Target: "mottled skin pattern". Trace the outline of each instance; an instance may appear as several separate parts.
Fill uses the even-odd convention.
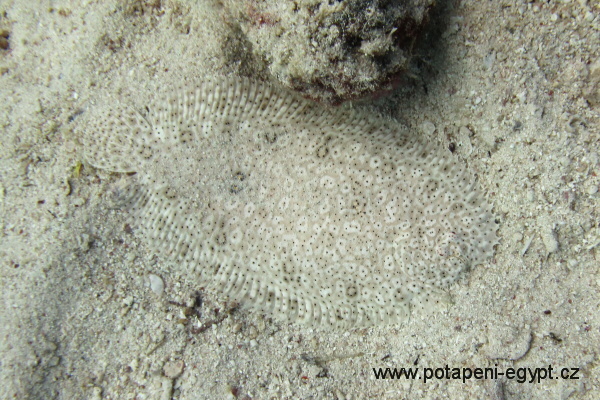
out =
[[[328,111],[310,102],[271,87],[233,78],[221,83],[207,83],[174,89],[140,112],[126,106],[118,106],[112,111],[102,110],[91,119],[86,141],[86,158],[92,165],[116,172],[137,172],[125,178],[125,187],[116,194],[149,247],[197,276],[200,284],[213,285],[241,303],[273,314],[281,319],[322,326],[347,328],[406,320],[413,308],[427,308],[446,300],[445,289],[465,271],[491,256],[496,239],[494,218],[472,179],[451,153],[410,134],[393,122],[345,110]]]

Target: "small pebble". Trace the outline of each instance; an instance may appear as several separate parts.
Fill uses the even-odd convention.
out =
[[[592,22],[595,18],[594,13],[587,11],[585,15],[585,20],[589,22]]]
[[[91,392],[89,399],[92,400],[102,400],[102,389],[99,387],[92,387]]]
[[[516,242],[520,242],[523,238],[523,234],[518,232],[517,232],[513,234],[513,241]]]
[[[483,63],[486,69],[490,70],[493,66],[496,58],[496,54],[495,52],[491,52],[486,56],[484,58]]]
[[[421,128],[423,133],[427,135],[432,135],[435,131],[436,128],[434,124],[430,121],[426,121],[422,123]]]
[[[77,237],[78,246],[82,251],[87,252],[90,248],[92,241],[92,240],[89,234],[83,233]]]
[[[123,304],[128,307],[131,307],[132,303],[133,305],[134,300],[133,296],[129,296],[123,299]]]
[[[534,202],[536,198],[535,193],[536,192],[532,189],[529,189],[526,193],[527,201],[530,202]]]
[[[10,46],[8,41],[10,34],[7,30],[3,30],[1,31],[0,32],[0,49],[4,50],[8,50]]]
[[[257,328],[253,325],[252,325],[248,328],[247,332],[247,336],[251,339],[255,339],[258,335],[258,331]]]
[[[86,200],[80,197],[76,197],[78,198],[74,198],[71,203],[74,207],[79,207],[84,205]]]
[[[173,360],[175,361],[170,361],[165,364],[163,368],[163,372],[166,377],[172,379],[174,379],[178,377],[182,374],[184,368],[184,364],[183,360]]]
[[[158,295],[162,295],[164,291],[164,281],[157,275],[153,274],[149,274],[148,276],[150,284],[150,287],[153,292]]]
[[[546,229],[542,230],[541,234],[542,240],[545,246],[548,253],[553,253],[557,251],[559,246],[556,237],[556,235],[553,229],[547,228],[549,229]]]
[[[239,321],[232,326],[232,332],[234,333],[238,333],[240,332],[242,328],[242,325]]]

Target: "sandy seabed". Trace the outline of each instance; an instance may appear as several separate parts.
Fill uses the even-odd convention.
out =
[[[220,295],[205,289],[140,243],[120,212],[106,202],[106,193],[118,177],[83,165],[78,119],[101,96],[140,92],[206,76],[240,75],[268,79],[268,73],[262,62],[251,55],[250,46],[217,1],[48,1],[0,0],[0,31],[5,32],[7,49],[0,51],[0,373],[0,398],[17,399],[462,399],[597,399],[600,395],[600,344],[599,203],[600,9],[594,1],[441,1],[403,84],[388,96],[355,104],[393,117],[413,130],[449,145],[477,176],[499,220],[501,241],[492,260],[475,268],[449,291],[455,303],[437,314],[414,315],[408,323],[342,332],[328,332],[275,321],[261,314],[237,308]],[[497,372],[526,371],[526,380],[499,375],[496,379],[422,379],[425,368],[445,368],[497,368]],[[373,368],[420,368],[421,379],[376,379]],[[552,379],[541,377],[552,366]]]

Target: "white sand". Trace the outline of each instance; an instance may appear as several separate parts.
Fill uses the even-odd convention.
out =
[[[152,249],[141,246],[119,211],[110,208],[105,194],[117,177],[85,166],[80,170],[81,150],[74,131],[80,129],[77,116],[102,95],[118,96],[121,90],[135,93],[147,87],[172,85],[183,77],[233,74],[265,76],[216,1],[105,1],[46,1],[0,0],[0,30],[9,30],[10,50],[0,52],[0,285],[3,304],[0,313],[0,398],[37,399],[256,399],[481,398],[504,399],[597,399],[600,395],[600,321],[599,163],[600,9],[596,2],[583,0],[558,2],[472,1],[445,7],[448,16],[433,21],[445,25],[434,49],[420,51],[413,77],[390,97],[356,105],[386,111],[414,130],[432,131],[434,139],[455,144],[457,154],[477,175],[500,221],[501,242],[493,260],[480,266],[450,290],[456,304],[436,315],[416,315],[408,324],[332,334],[274,322],[261,315],[231,308],[224,297],[200,289],[193,279],[155,257]],[[579,368],[578,380],[555,379],[521,384],[514,380],[374,380],[372,367],[445,367],[544,368]],[[157,295],[159,284],[151,274],[162,277],[165,291]]]

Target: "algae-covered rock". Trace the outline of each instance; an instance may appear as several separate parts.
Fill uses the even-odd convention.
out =
[[[303,0],[289,1],[267,0],[225,0],[228,8],[239,22],[242,30],[253,47],[252,52],[265,59],[273,76],[286,86],[316,100],[331,103],[339,103],[349,99],[361,97],[381,89],[385,85],[390,83],[406,68],[414,42],[426,21],[434,0]]]

